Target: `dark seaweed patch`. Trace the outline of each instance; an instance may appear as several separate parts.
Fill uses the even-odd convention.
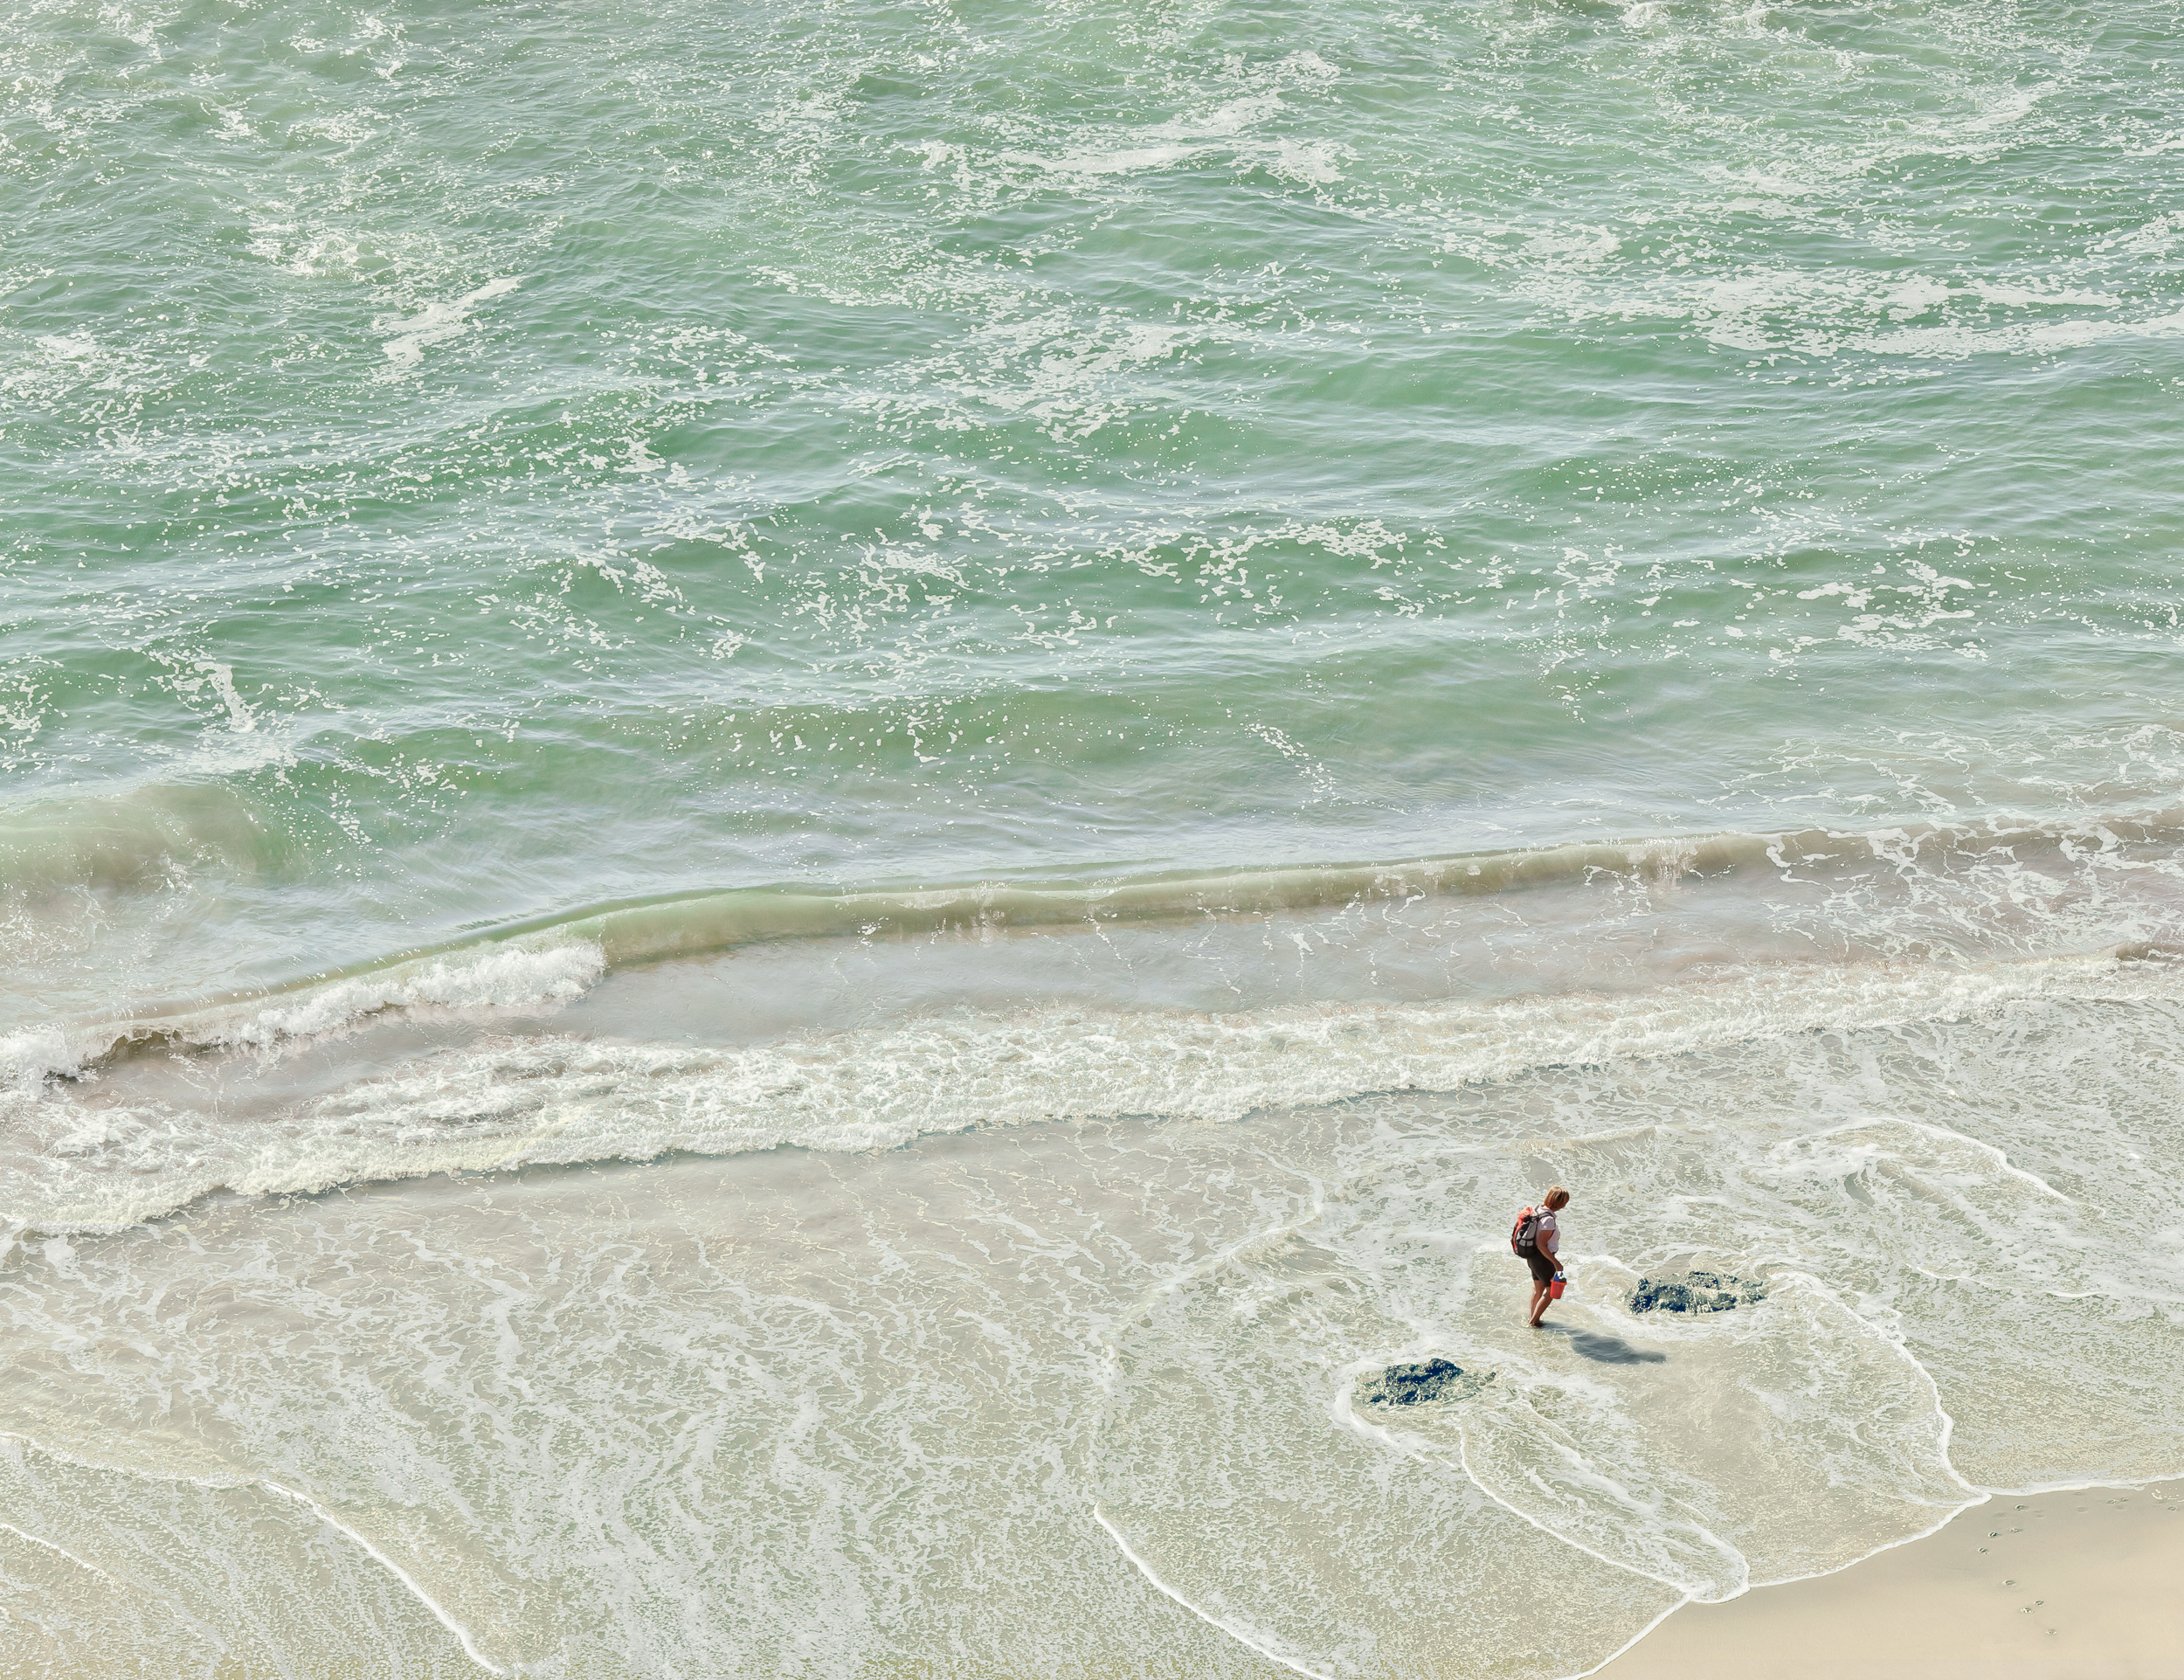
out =
[[[1419,1363],[1395,1365],[1360,1382],[1358,1392],[1360,1398],[1371,1403],[1384,1405],[1409,1405],[1421,1402],[1466,1398],[1493,1379],[1493,1373],[1469,1373],[1448,1360],[1435,1359]]]
[[[1762,1283],[1718,1273],[1695,1270],[1680,1278],[1641,1278],[1628,1303],[1633,1313],[1661,1310],[1684,1313],[1705,1313],[1728,1310],[1765,1300],[1766,1290]]]

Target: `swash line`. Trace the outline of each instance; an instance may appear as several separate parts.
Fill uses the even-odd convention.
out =
[[[52,1551],[73,1563],[113,1585],[113,1579],[102,1570],[75,1555],[56,1543],[30,1533],[11,1524],[0,1520],[0,1530],[15,1535],[24,1541]]]
[[[1330,1672],[1307,1667],[1302,1663],[1271,1649],[1236,1630],[1194,1604],[1161,1578],[1148,1561],[1137,1553],[1113,1523],[1109,1521],[1095,1503],[1091,1511],[1095,1521],[1106,1531],[1129,1561],[1138,1569],[1153,1586],[1202,1621],[1261,1655],[1313,1680],[1337,1680]]]
[[[460,1642],[466,1654],[479,1666],[504,1680],[512,1671],[495,1665],[479,1650],[468,1629],[439,1604],[409,1573],[368,1539],[342,1522],[308,1496],[270,1481],[259,1481],[255,1484],[310,1510],[323,1522],[349,1538],[395,1576]]]

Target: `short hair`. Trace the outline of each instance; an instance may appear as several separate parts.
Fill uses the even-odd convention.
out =
[[[1559,1185],[1550,1187],[1544,1199],[1544,1206],[1550,1211],[1558,1211],[1566,1205],[1570,1198],[1568,1191]]]

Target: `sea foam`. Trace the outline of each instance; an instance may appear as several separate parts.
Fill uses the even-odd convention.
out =
[[[1993,1013],[2030,1000],[2168,998],[2180,984],[2167,964],[2087,959],[2034,961],[1968,971],[1926,965],[1849,969],[1800,965],[1690,982],[1643,996],[1576,995],[1474,1002],[1296,1006],[1221,1015],[1192,1012],[1042,1009],[912,1021],[883,1028],[798,1035],[742,1048],[536,1034],[439,1051],[259,1120],[235,1121],[193,1106],[108,1107],[59,1096],[16,1097],[19,1151],[5,1169],[11,1196],[37,1229],[104,1231],[159,1215],[218,1188],[255,1195],[314,1193],[346,1183],[687,1152],[728,1155],[786,1146],[836,1152],[894,1147],[926,1135],[967,1129],[1157,1116],[1171,1122],[1226,1123],[1257,1110],[1330,1103],[1372,1092],[1451,1090],[1542,1068],[1654,1059],[1727,1043]],[[280,1009],[241,1015],[226,1043],[252,1049],[342,1027],[390,1006],[527,1006],[570,996],[599,971],[597,949],[565,947],[501,955],[467,968],[434,965]]]

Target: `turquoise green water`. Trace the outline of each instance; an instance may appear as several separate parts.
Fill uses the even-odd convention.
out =
[[[2179,1370],[2179,1157],[2166,1120],[2184,802],[2176,557],[2184,542],[2184,75],[2172,6],[1268,3],[354,7],[51,1],[0,29],[0,1207],[19,1241],[0,1273],[14,1361],[0,1537],[11,1672],[296,1672],[380,1648],[405,1672],[1012,1674],[1038,1648],[1058,1673],[1571,1674],[1681,1600],[1850,1561],[1991,1489],[2178,1469],[2153,1392]],[[1794,1271],[1758,1326],[1655,1369],[1499,1346],[1497,1231],[1552,1173],[1591,1175],[1577,1206],[1596,1337],[1637,1337],[1607,1280],[1690,1255]],[[1533,1409],[1467,1435],[1374,1432],[1340,1396],[1360,1360],[1467,1347]],[[2113,1416],[2008,1430],[2024,1372],[2071,1338],[2037,1280],[2058,1266],[2115,1321]],[[1904,1419],[1858,1481],[1877,1502],[1774,1533],[1753,1462],[1827,1464],[1842,1417]],[[1734,1392],[1811,1428],[1711,1467],[1677,1432]],[[2095,1207],[2121,1182],[2148,1207],[2147,1282],[2101,1271]],[[1568,1573],[1555,1640],[1489,1614],[1502,1568]],[[309,1351],[269,1368],[216,1324],[225,1299]],[[1479,1564],[1413,1579],[1374,1544],[1400,1528]],[[1962,1252],[1891,1271],[1898,1219],[1958,1233]],[[2017,1329],[1931,1280],[2008,1275]],[[965,1314],[1016,1350],[976,1384]],[[1301,1276],[1298,1316],[1221,1317]],[[516,1313],[496,1353],[451,1330]],[[683,1256],[638,1289],[621,1252]],[[221,1571],[287,1585],[222,1599]]]
[[[119,992],[165,1000],[387,954],[462,929],[656,891],[1311,862],[1714,828],[1975,812],[2160,804],[2172,781],[2173,557],[2184,522],[2172,462],[2184,239],[2167,186],[2181,114],[2165,10],[1911,6],[1868,10],[1528,6],[1494,10],[28,10],[7,49],[7,760],[10,910],[39,950],[23,1009],[98,1013]]]

